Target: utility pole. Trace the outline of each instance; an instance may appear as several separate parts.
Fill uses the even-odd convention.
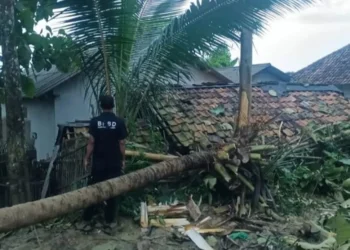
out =
[[[252,57],[253,39],[252,32],[248,30],[243,29],[241,33],[241,57],[239,69],[240,77],[240,98],[239,103],[238,126],[239,130],[243,128],[248,127],[250,123],[251,97],[252,83]]]

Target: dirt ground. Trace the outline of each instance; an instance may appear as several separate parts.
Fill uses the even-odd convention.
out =
[[[120,224],[111,235],[107,235],[101,230],[97,228],[92,232],[87,234],[79,230],[75,229],[74,225],[68,223],[64,225],[60,223],[55,226],[39,227],[34,228],[32,227],[17,231],[3,238],[0,242],[0,249],[7,250],[26,250],[30,249],[43,250],[57,250],[61,249],[70,250],[130,250],[138,249],[136,244],[140,241],[142,232],[138,224],[130,218],[120,218]],[[143,244],[150,243],[153,250],[170,249],[168,250],[183,249],[198,249],[190,242],[178,243],[174,241],[166,240],[170,233],[162,229],[154,229],[149,237],[144,237]]]
[[[101,227],[97,225],[93,231],[89,233],[84,233],[75,227],[81,223],[81,215],[75,214],[68,218],[60,219],[41,225],[18,230],[8,234],[0,234],[0,249],[7,250],[26,250],[30,249],[45,250],[108,250],[165,250],[198,249],[192,241],[188,240],[180,239],[167,229],[156,228],[152,228],[150,232],[142,232],[138,221],[124,217],[119,218],[119,226],[109,235],[103,232]],[[329,203],[325,201],[320,207],[309,209],[302,216],[286,217],[288,222],[283,222],[263,220],[257,217],[251,219],[265,223],[261,224],[251,225],[253,228],[244,228],[244,223],[239,225],[236,231],[247,229],[249,236],[249,240],[245,241],[230,241],[224,237],[203,236],[215,249],[286,249],[290,249],[281,245],[282,237],[288,235],[293,235],[297,236],[305,221],[310,220],[317,221],[322,215],[334,212],[336,207],[332,205],[329,209]]]

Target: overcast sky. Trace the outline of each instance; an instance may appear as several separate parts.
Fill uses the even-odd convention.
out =
[[[272,21],[267,32],[261,37],[255,38],[254,42],[255,46],[254,63],[264,63],[269,62],[284,71],[296,71],[308,65],[330,53],[350,43],[350,0],[322,0],[321,3],[297,13],[290,14],[281,19]],[[234,56],[239,56],[238,51],[233,51]]]

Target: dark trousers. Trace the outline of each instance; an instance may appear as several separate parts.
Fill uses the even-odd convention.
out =
[[[89,180],[87,185],[92,185],[106,180],[118,177],[121,175],[121,169],[120,165],[108,166],[111,164],[105,164],[102,162],[95,162],[93,165],[92,172]],[[115,221],[116,214],[117,210],[117,198],[112,198],[106,201],[107,205],[104,208],[104,213],[105,219],[107,223],[111,223]],[[99,206],[93,205],[95,206],[91,206],[84,210],[83,219],[86,221],[90,221],[94,215],[98,207]]]

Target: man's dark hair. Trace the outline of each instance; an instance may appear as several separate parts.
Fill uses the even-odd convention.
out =
[[[112,96],[108,95],[103,95],[102,97],[101,95],[99,102],[100,100],[100,105],[103,110],[110,110],[114,108],[114,100]]]

